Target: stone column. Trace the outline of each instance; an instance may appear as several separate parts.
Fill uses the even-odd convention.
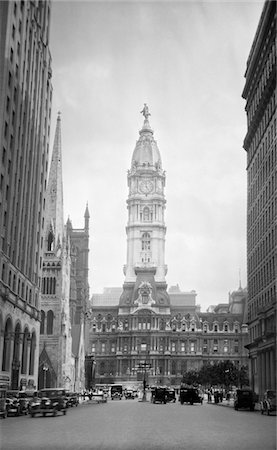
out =
[[[270,389],[275,389],[275,370],[274,355],[274,351],[275,350],[271,349],[270,354]]]
[[[3,357],[4,341],[4,330],[2,330],[0,336],[0,347],[1,351],[0,352],[0,371],[2,371]]]
[[[9,343],[7,347],[8,352],[6,358],[7,356],[8,365],[6,369],[6,371],[10,372],[10,383],[11,381],[12,365],[14,349],[14,334],[10,334],[8,340],[9,338]]]
[[[260,382],[261,389],[260,394],[262,394],[264,392],[265,388],[265,355],[263,351],[260,356],[261,370],[261,384]]]
[[[265,356],[265,388],[268,389],[270,388],[270,355],[269,351],[266,351]]]

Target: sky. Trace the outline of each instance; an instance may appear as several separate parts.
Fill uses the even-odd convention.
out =
[[[64,200],[65,222],[69,216],[74,228],[83,228],[86,202],[90,213],[90,241],[89,274],[90,294],[102,291],[104,287],[122,286],[124,282],[123,267],[126,263],[127,245],[125,228],[127,224],[127,173],[143,121],[141,111],[144,103],[148,104],[151,115],[149,120],[162,157],[162,165],[166,173],[166,236],[165,261],[168,267],[167,281],[168,287],[178,284],[182,291],[197,291],[196,301],[204,312],[210,305],[228,302],[228,293],[247,285],[246,266],[246,200],[247,190],[246,153],[243,148],[246,126],[245,101],[242,97],[246,64],[262,10],[264,1],[130,1],[121,2],[113,1],[52,1],[50,44],[53,74],[52,78],[53,90],[51,140],[53,144],[57,113],[61,111]]]

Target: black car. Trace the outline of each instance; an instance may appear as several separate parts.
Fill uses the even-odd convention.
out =
[[[237,389],[235,393],[234,400],[234,409],[237,410],[241,408],[246,409],[250,409],[250,411],[254,411],[255,407],[255,393],[250,389],[245,388],[247,389]]]
[[[32,418],[37,414],[41,414],[44,418],[48,414],[53,414],[51,415],[56,416],[58,412],[62,412],[65,416],[67,409],[67,400],[66,395],[67,393],[65,389],[59,388],[53,388],[49,389],[44,389],[38,392],[38,398],[34,402],[29,405],[29,411]]]
[[[195,403],[199,403],[202,404],[203,402],[203,398],[198,389],[194,387],[188,386],[181,386],[180,389],[179,400],[181,404],[188,403],[192,405]]]
[[[167,388],[163,387],[154,387],[156,388],[152,389],[151,402],[154,403],[161,403],[166,404],[167,402]]]
[[[167,389],[166,396],[167,403],[168,402],[174,402],[175,404],[176,400],[176,394],[174,389]]]
[[[67,406],[70,407],[76,406],[76,408],[79,404],[79,398],[78,394],[73,392],[69,392],[66,397],[67,397]]]

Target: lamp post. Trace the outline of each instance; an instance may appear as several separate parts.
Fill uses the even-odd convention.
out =
[[[49,369],[49,367],[47,363],[44,363],[42,368],[44,372],[44,388],[46,388],[46,373]]]
[[[151,367],[151,365],[145,361],[143,361],[139,363],[137,367],[138,370],[143,371],[143,396],[141,401],[143,402],[147,401],[146,396],[146,371],[150,369]]]

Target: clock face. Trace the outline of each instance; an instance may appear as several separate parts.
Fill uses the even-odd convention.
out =
[[[153,184],[151,180],[145,180],[147,179],[140,181],[140,191],[146,194],[150,193],[151,191],[152,193],[153,188]]]

